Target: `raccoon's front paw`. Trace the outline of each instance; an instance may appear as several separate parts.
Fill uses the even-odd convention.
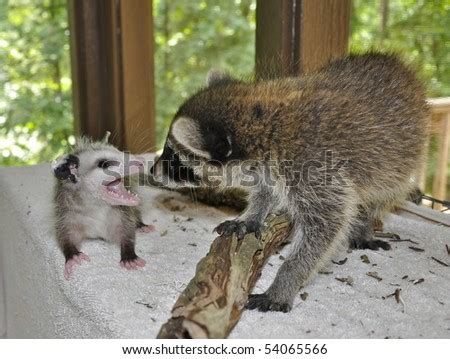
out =
[[[250,295],[246,304],[245,308],[252,310],[256,309],[262,312],[272,311],[276,311],[285,313],[289,312],[292,308],[289,303],[285,303],[277,302],[273,300],[265,293],[261,294],[254,294]]]
[[[233,220],[229,220],[222,223],[217,226],[214,231],[221,235],[229,236],[235,233],[238,240],[242,240],[246,234],[250,233],[254,233],[259,240],[261,237],[261,224],[255,221],[242,221],[238,219]]]

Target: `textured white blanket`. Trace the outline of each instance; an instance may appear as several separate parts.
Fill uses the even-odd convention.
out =
[[[157,227],[157,232],[138,235],[137,253],[148,261],[144,270],[129,272],[119,267],[119,248],[97,240],[84,244],[83,251],[91,256],[91,261],[77,268],[71,280],[67,282],[63,276],[63,257],[55,243],[54,237],[51,200],[53,180],[48,164],[31,167],[0,169],[1,194],[0,199],[0,243],[4,261],[2,273],[5,279],[8,337],[54,337],[153,338],[169,316],[170,310],[177,297],[194,273],[196,264],[207,252],[214,236],[211,232],[214,226],[229,216],[220,210],[191,202],[183,196],[166,191],[148,188],[142,191],[145,197],[144,221]],[[335,262],[347,258],[343,265],[331,263],[323,270],[329,274],[320,274],[298,297],[290,314],[246,311],[231,334],[232,338],[450,338],[450,268],[438,263],[432,257],[450,264],[445,245],[450,245],[450,229],[410,215],[390,215],[386,222],[387,229],[415,242],[395,242],[391,251],[356,251],[348,254],[344,249],[334,257]],[[254,291],[259,293],[269,286],[289,248],[285,247],[281,253],[271,258]],[[351,286],[336,279],[350,276],[353,282]],[[399,304],[391,294],[401,288]],[[0,300],[0,337],[4,325]],[[371,263],[363,263],[361,255],[366,255]],[[425,250],[420,252],[409,247],[416,247]]]

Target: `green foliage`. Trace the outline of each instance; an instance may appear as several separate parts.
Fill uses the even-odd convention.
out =
[[[162,146],[170,121],[180,104],[190,95],[204,85],[207,72],[212,68],[223,70],[237,76],[248,76],[253,72],[254,62],[254,46],[255,14],[256,0],[209,0],[197,1],[175,0],[154,0],[154,7],[156,52],[155,57],[157,129],[158,145]]]
[[[66,0],[0,0],[0,165],[21,165],[51,160],[61,152],[68,142],[73,141],[73,121],[71,95],[69,40]],[[203,85],[209,68],[216,68],[227,71],[233,75],[246,77],[252,73],[254,64],[254,40],[256,0],[154,0],[155,38],[155,63],[157,119],[157,140],[161,146],[171,119],[182,102]],[[423,76],[427,80],[429,96],[450,96],[450,0],[389,0],[389,10],[386,29],[381,31],[380,1],[353,0],[351,47],[359,49],[376,48],[400,50],[424,69]]]
[[[373,48],[383,50],[392,50],[400,53],[408,60],[415,64],[421,70],[430,97],[437,97],[450,96],[450,0],[384,0],[389,5],[386,20],[386,26],[383,30],[382,22],[381,0],[375,1],[353,0],[353,13],[351,25],[351,33],[350,44],[352,49],[363,50]]]
[[[53,159],[69,141],[69,137],[73,132],[73,122],[70,87],[71,88],[66,0],[20,0],[12,1],[0,0],[0,126],[0,165],[23,165]]]

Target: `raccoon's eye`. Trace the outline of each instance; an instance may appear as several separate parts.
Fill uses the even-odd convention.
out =
[[[118,161],[102,159],[98,162],[97,166],[98,168],[102,168],[105,169],[111,166],[119,166],[119,162]]]

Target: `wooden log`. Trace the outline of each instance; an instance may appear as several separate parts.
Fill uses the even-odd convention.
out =
[[[290,231],[291,226],[287,216],[276,216],[270,215],[266,221],[265,227],[259,240],[252,234],[247,234],[242,241],[238,241],[234,235],[229,237],[223,236],[217,237],[213,242],[207,255],[198,263],[195,275],[176,302],[172,310],[172,316],[161,328],[157,338],[164,339],[201,338],[226,338],[240,318],[249,294],[260,275],[265,262],[281,243],[285,242]]]

